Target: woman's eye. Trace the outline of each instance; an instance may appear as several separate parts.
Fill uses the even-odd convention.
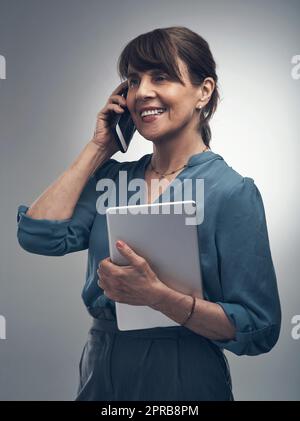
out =
[[[133,82],[137,81],[133,79],[129,80],[131,81],[128,81],[129,86],[131,86]]]
[[[162,75],[158,75],[160,76],[156,76],[156,79],[163,79],[164,81],[165,77]]]
[[[156,75],[158,76],[154,76],[155,80],[165,80],[166,78],[166,76],[162,75]],[[132,86],[132,84],[137,83],[137,79],[132,79],[128,81],[129,86]]]

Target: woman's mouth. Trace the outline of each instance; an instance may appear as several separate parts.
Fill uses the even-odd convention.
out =
[[[148,123],[155,121],[158,119],[165,113],[166,109],[162,110],[164,111],[150,112],[150,113],[143,116],[141,116],[142,121]]]

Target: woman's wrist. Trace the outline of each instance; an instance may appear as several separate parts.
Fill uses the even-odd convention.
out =
[[[180,292],[168,287],[167,285],[162,283],[162,285],[158,287],[154,295],[156,297],[152,302],[151,308],[152,308],[163,313],[175,321],[180,324],[185,323],[191,318],[195,308],[194,298],[192,296],[184,294]]]
[[[91,139],[89,142],[92,146],[98,153],[103,155],[108,159],[117,152],[119,151],[119,148],[116,141],[113,141],[109,143],[106,145],[104,145],[94,140],[96,139],[92,138]]]
[[[111,157],[112,153],[108,150],[97,144],[91,140],[87,144],[82,152],[77,159],[77,160],[71,165],[81,171],[85,172],[88,167],[88,176],[93,175],[97,168],[101,166]]]
[[[187,315],[185,319],[181,324],[183,326],[185,326],[187,323],[191,318],[194,312],[196,303],[196,298],[195,296],[191,296],[192,300],[192,303],[191,308]]]

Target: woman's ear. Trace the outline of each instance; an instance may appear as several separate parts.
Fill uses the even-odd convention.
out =
[[[197,104],[197,109],[202,108],[208,103],[213,92],[215,88],[215,82],[213,78],[209,77],[207,77],[202,83],[200,88],[199,89],[199,96],[200,94],[199,100]]]

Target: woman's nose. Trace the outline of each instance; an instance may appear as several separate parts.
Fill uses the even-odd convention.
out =
[[[153,85],[148,81],[143,81],[142,83],[141,81],[136,91],[136,99],[139,100],[144,100],[145,98],[149,98],[157,96],[156,95]]]

